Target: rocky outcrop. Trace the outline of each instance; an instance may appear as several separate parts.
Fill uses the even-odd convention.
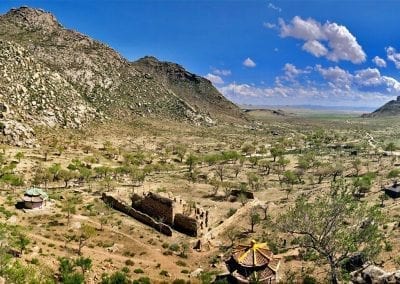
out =
[[[63,28],[53,15],[42,10],[23,7],[10,11],[0,17],[0,103],[6,103],[9,107],[7,120],[18,122],[28,129],[38,125],[58,127],[78,128],[90,121],[109,119],[132,119],[139,117],[166,118],[196,124],[211,125],[219,121],[238,121],[244,119],[238,107],[224,98],[212,85],[208,80],[187,71],[182,66],[172,63],[159,61],[151,56],[136,62],[129,62],[108,46],[77,32]],[[27,134],[27,142],[32,138]],[[26,137],[18,134],[13,137]],[[8,138],[12,144],[13,138]]]
[[[372,265],[368,265],[361,269],[351,273],[351,282],[355,284],[395,284],[400,283],[400,270],[393,272],[387,272],[380,268],[376,266]]]
[[[392,100],[387,103],[373,112],[368,114],[363,114],[362,117],[378,117],[395,116],[400,115],[400,96],[398,96],[396,100]]]

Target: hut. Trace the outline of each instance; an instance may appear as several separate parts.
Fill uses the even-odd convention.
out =
[[[48,196],[46,192],[39,188],[30,188],[25,191],[23,198],[22,196],[22,198],[24,205],[25,208],[29,209],[42,208],[44,204],[45,206],[47,199],[48,201]]]
[[[392,198],[399,198],[400,196],[400,185],[396,180],[391,187],[387,187],[384,189],[386,194],[387,195]]]
[[[239,245],[233,249],[231,257],[226,261],[226,265],[229,272],[227,279],[229,283],[263,283],[274,284],[278,282],[278,272],[280,261],[276,258],[268,247],[266,243],[257,243],[253,240],[250,245]]]

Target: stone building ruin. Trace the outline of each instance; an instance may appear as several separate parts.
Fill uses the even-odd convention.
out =
[[[195,237],[201,236],[207,232],[209,221],[209,212],[200,207],[195,204],[187,203],[179,197],[173,197],[171,198],[162,196],[152,192],[147,192],[142,195],[134,194],[131,196],[132,206],[135,209],[150,216],[159,222],[169,225],[174,229],[182,233]]]

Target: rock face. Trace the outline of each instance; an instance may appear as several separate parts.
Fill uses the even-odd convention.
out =
[[[220,121],[233,122],[243,121],[244,117],[239,108],[224,98],[212,85],[208,80],[187,71],[181,66],[173,63],[161,62],[153,57],[146,57],[134,62],[129,62],[109,47],[77,32],[63,28],[53,15],[45,11],[26,7],[20,7],[0,16],[0,133],[0,137],[4,142],[18,144],[30,144],[34,136],[33,127],[37,125],[78,128],[92,120],[115,119],[129,119],[139,116],[143,117],[166,118],[196,124],[213,124]]]
[[[376,117],[395,116],[400,115],[400,96],[398,96],[396,100],[392,100],[387,103],[373,112],[369,114],[364,114],[363,117]]]
[[[380,268],[372,265],[369,265],[359,270],[351,273],[351,282],[355,284],[395,284],[400,283],[400,271],[391,272],[387,272]]]

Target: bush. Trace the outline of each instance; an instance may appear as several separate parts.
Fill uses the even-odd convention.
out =
[[[145,272],[140,268],[138,268],[133,271],[133,272],[137,274],[141,274]]]
[[[187,282],[185,280],[181,279],[176,279],[171,283],[176,284],[184,284]]]
[[[176,265],[184,267],[188,266],[187,265],[184,261],[180,260],[179,259],[176,263]]]
[[[169,250],[176,252],[178,251],[180,247],[179,244],[175,243],[174,243],[169,246]]]
[[[141,277],[138,279],[133,281],[132,283],[135,284],[151,284],[150,279],[147,277]]]
[[[162,276],[168,277],[169,275],[168,271],[164,270],[162,270],[159,274]]]
[[[125,265],[129,266],[133,266],[134,264],[134,263],[131,259],[127,259],[125,262]]]

